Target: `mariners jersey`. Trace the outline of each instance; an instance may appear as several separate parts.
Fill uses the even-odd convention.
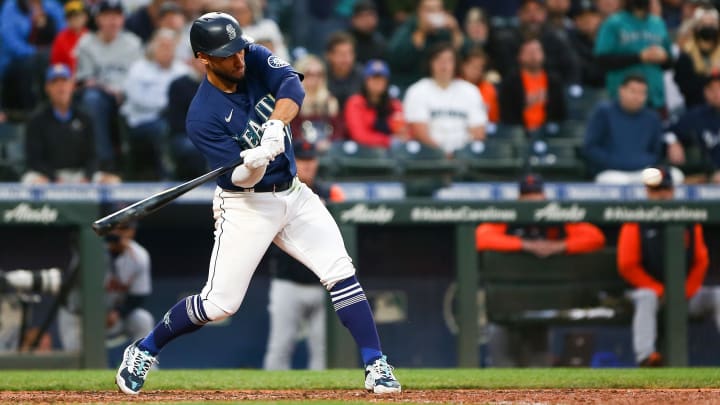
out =
[[[461,148],[471,140],[471,135],[469,131],[470,127],[484,126],[487,122],[486,108],[481,95],[477,87],[463,80],[453,80],[447,88],[441,88],[432,78],[424,78],[412,85],[406,92],[403,108],[407,122],[427,123],[429,136],[447,153],[451,153]]]
[[[301,107],[304,96],[299,74],[286,62],[274,55],[266,48],[252,43],[245,51],[245,76],[234,93],[225,93],[214,86],[205,78],[200,85],[188,111],[186,121],[187,134],[195,146],[202,152],[212,169],[229,164],[237,160],[242,150],[259,146],[261,138],[261,125],[270,117],[275,105],[275,100],[282,98],[290,98]],[[265,175],[257,185],[266,186],[290,181],[296,174],[296,170],[289,126],[286,126],[285,153],[276,157],[268,166]],[[217,185],[226,190],[241,190],[231,182],[231,172],[217,178]]]

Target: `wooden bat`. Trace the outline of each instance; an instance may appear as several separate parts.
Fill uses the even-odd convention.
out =
[[[203,175],[179,185],[155,194],[107,216],[97,220],[92,224],[92,228],[99,236],[103,236],[107,234],[113,229],[120,225],[127,223],[131,221],[140,219],[158,210],[189,191],[203,184],[224,174],[243,163],[243,159],[239,158],[238,160],[228,165],[217,168]]]

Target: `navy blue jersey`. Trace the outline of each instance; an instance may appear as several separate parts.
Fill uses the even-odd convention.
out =
[[[202,152],[212,169],[227,165],[238,159],[239,155],[242,150],[258,146],[261,138],[260,127],[270,116],[274,108],[276,99],[287,98],[291,99],[301,106],[304,96],[299,74],[286,62],[271,53],[267,48],[252,43],[247,49],[245,55],[245,77],[234,93],[225,93],[214,86],[205,78],[200,85],[188,111],[186,121],[187,134],[195,146]],[[296,175],[296,169],[289,126],[286,126],[285,153],[278,156],[271,162],[258,186],[266,186],[290,181]],[[241,190],[231,183],[231,172],[217,178],[217,185],[226,190]]]

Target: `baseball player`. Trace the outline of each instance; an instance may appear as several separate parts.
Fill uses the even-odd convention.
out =
[[[148,371],[163,347],[178,336],[197,330],[208,322],[222,320],[234,314],[241,304],[252,276],[268,246],[273,243],[304,264],[315,273],[328,291],[337,314],[358,344],[365,367],[365,388],[376,393],[400,393],[401,388],[383,354],[371,310],[347,252],[337,225],[316,194],[296,178],[296,167],[288,124],[297,114],[304,98],[299,74],[286,62],[244,36],[237,21],[227,13],[213,12],[201,16],[191,25],[190,40],[194,55],[206,66],[207,72],[188,111],[187,132],[194,145],[202,152],[213,169],[232,162],[240,155],[245,161],[231,172],[218,178],[213,205],[215,224],[215,241],[210,260],[208,279],[201,293],[184,298],[170,309],[150,334],[127,347],[115,380],[121,391],[128,394],[137,394],[144,384]]]
[[[155,321],[151,313],[142,307],[144,299],[152,293],[150,257],[146,249],[134,240],[135,230],[134,224],[118,227],[105,237],[109,261],[104,283],[105,293],[107,337],[118,337],[124,335],[136,340],[146,335],[153,328]],[[58,312],[59,334],[63,349],[70,351],[80,351],[82,342],[79,295],[73,291]]]

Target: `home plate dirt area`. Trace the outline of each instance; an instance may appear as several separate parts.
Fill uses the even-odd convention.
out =
[[[229,390],[199,391],[169,390],[145,391],[137,396],[131,396],[112,391],[8,391],[0,392],[0,403],[31,404],[64,403],[164,402],[251,401],[335,401],[385,403],[445,403],[468,404],[657,404],[720,404],[720,389],[546,389],[448,390],[417,390],[407,389],[402,394],[388,395],[380,395],[370,394],[360,390]]]

